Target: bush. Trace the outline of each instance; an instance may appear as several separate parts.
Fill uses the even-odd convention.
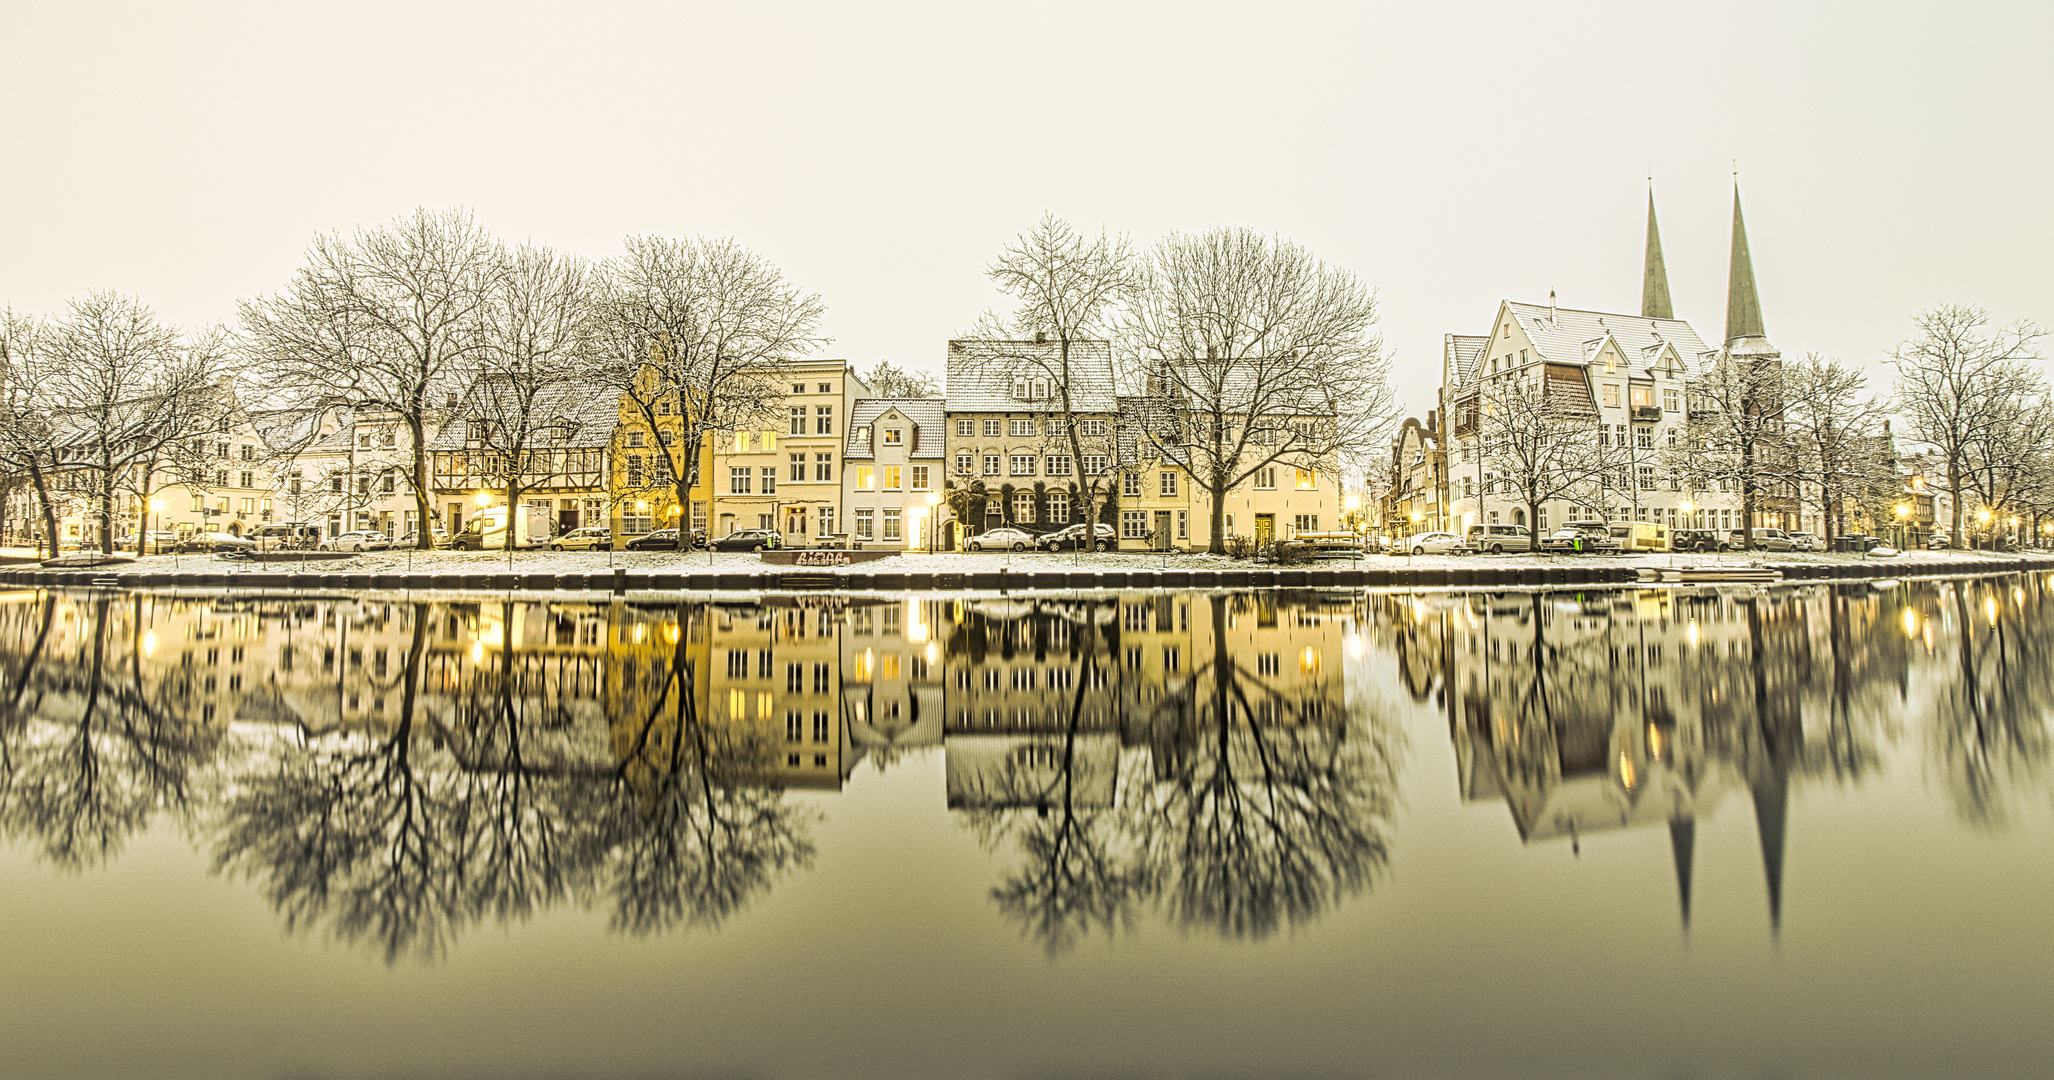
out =
[[[1231,557],[1237,559],[1243,559],[1255,554],[1256,546],[1252,537],[1238,534],[1225,537],[1225,543],[1226,553]]]

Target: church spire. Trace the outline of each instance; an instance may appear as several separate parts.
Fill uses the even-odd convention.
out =
[[[1729,296],[1726,326],[1726,343],[1730,346],[1744,338],[1766,338],[1759,298],[1746,235],[1737,183],[1734,190],[1732,241],[1729,269]]]
[[[1772,936],[1779,936],[1782,900],[1787,800],[1787,779],[1779,772],[1775,776],[1756,780],[1751,787],[1768,896],[1768,904]]]
[[[1650,185],[1648,199],[1643,291],[1641,316],[1650,319],[1674,319],[1673,308],[1657,224],[1655,209]]]

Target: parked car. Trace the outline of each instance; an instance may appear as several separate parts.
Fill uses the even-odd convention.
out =
[[[1824,550],[1823,540],[1818,536],[1812,533],[1799,531],[1785,534],[1792,545],[1793,550],[1800,551],[1815,552]]]
[[[1450,554],[1462,550],[1462,541],[1455,533],[1441,531],[1431,531],[1414,534],[1405,541],[1404,547],[1414,555],[1433,554]]]
[[[266,524],[251,532],[248,536],[261,547],[269,549],[313,549],[319,546],[321,539],[320,527],[310,524],[300,523],[296,524]]]
[[[1927,548],[1933,550],[1946,549],[1952,547],[1950,535],[1944,533],[1934,533],[1929,536],[1926,543]]]
[[[165,530],[149,530],[142,535],[148,550],[144,554],[160,553],[172,550],[179,544],[179,536],[175,531]],[[113,546],[117,552],[127,551],[132,552],[136,549],[138,538],[136,534],[132,533],[114,539]]]
[[[1528,552],[1533,551],[1533,538],[1531,533],[1524,525],[1498,524],[1471,525],[1467,534],[1467,547],[1481,553],[1500,554],[1507,551]]]
[[[359,552],[388,549],[391,545],[391,540],[382,533],[371,531],[353,531],[340,534],[321,546],[325,550],[344,552]]]
[[[676,550],[678,542],[679,530],[673,527],[655,530],[645,534],[631,538],[622,545],[626,550]]]
[[[1086,525],[1079,523],[1035,537],[1035,547],[1053,551],[1075,549],[1083,544],[1086,533]],[[1093,537],[1092,548],[1103,551],[1117,546],[1117,532],[1111,525],[1100,523],[1092,528]]]
[[[782,537],[776,530],[759,528],[738,530],[711,542],[708,546],[717,551],[741,551],[772,550],[782,547]],[[668,530],[674,536],[677,530]]]
[[[431,545],[437,549],[447,549],[451,543],[451,538],[445,530],[438,526],[432,529],[431,538]],[[413,530],[405,534],[393,543],[392,547],[396,549],[413,549],[418,546],[419,530]]]
[[[564,534],[552,541],[549,546],[553,550],[612,550],[615,546],[611,528],[601,526],[580,528]],[[670,530],[674,539],[676,530]]]
[[[1708,529],[1681,529],[1670,532],[1670,550],[1681,552],[1714,552],[1720,550],[1722,545],[1717,531]]]
[[[1541,540],[1540,547],[1543,552],[1566,553],[1612,553],[1620,550],[1620,543],[1612,536],[1610,525],[1602,520],[1569,521]]]
[[[254,542],[235,535],[223,532],[198,532],[189,535],[177,546],[177,550],[183,552],[216,552],[253,550],[257,546]]]
[[[1000,526],[967,538],[964,542],[965,549],[970,551],[1005,550],[1022,551],[1037,545],[1035,535],[1016,527]]]
[[[1781,529],[1765,528],[1752,529],[1754,549],[1764,551],[1791,551],[1795,548],[1788,536]],[[1736,529],[1729,532],[1724,545],[1724,550],[1742,550],[1747,546],[1746,531]]]

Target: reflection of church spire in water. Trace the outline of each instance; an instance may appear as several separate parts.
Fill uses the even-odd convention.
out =
[[[1682,929],[1687,936],[1690,927],[1695,826],[1694,818],[1672,818],[1669,823],[1679,896]]]
[[[1779,774],[1772,779],[1758,780],[1751,787],[1767,887],[1772,934],[1780,934],[1780,913],[1782,893],[1787,799],[1787,779]]]

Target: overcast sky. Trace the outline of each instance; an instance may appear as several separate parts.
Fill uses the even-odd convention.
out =
[[[1677,310],[1710,342],[1722,334],[1732,171],[1737,158],[1768,334],[1788,355],[1815,349],[1873,363],[1930,304],[1974,302],[2002,317],[2054,321],[2054,208],[2049,192],[2054,4],[1154,4],[377,4],[62,4],[5,0],[0,20],[0,304],[41,313],[94,286],[133,293],[182,324],[230,319],[237,299],[278,289],[315,233],[380,223],[417,206],[468,206],[496,233],[604,257],[630,232],[734,235],[826,299],[832,355],[939,369],[946,341],[997,301],[981,268],[1044,211],[1151,243],[1165,232],[1239,223],[1293,238],[1376,286],[1407,412],[1430,407],[1443,333],[1482,333],[1501,297],[1637,313],[1647,177],[1652,173]]]

